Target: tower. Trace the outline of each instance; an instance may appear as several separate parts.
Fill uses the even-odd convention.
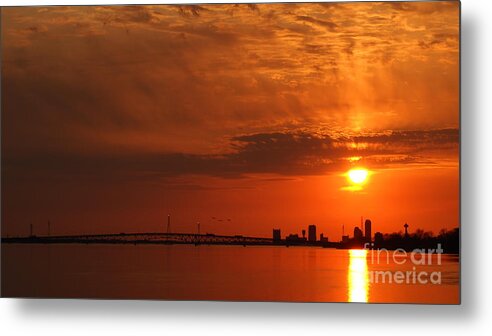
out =
[[[167,222],[167,232],[169,235],[170,231],[171,221],[171,217],[169,213],[168,215]]]
[[[308,241],[311,242],[316,242],[316,226],[314,225],[309,225],[308,230]]]
[[[370,242],[372,239],[372,234],[371,227],[372,225],[371,220],[367,219],[365,221],[365,239]]]
[[[408,237],[408,229],[409,225],[406,223],[404,224],[405,232],[405,237]]]

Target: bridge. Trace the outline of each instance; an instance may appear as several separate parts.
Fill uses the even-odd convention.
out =
[[[198,245],[202,244],[211,245],[273,245],[273,238],[267,238],[238,235],[231,236],[211,234],[175,233],[165,233],[156,232],[152,233],[128,233],[106,234],[76,235],[40,236],[14,237],[2,238],[2,243],[37,243],[44,244],[67,243],[98,244],[194,244]]]

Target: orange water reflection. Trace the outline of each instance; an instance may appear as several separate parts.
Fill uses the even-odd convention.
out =
[[[369,282],[367,262],[367,250],[350,250],[349,253],[348,285],[348,302],[368,302],[368,296]]]

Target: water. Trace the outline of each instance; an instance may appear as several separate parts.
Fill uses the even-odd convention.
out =
[[[435,255],[430,259],[432,265],[413,265],[409,257],[403,258],[406,262],[401,265],[382,257],[379,264],[372,260],[370,252],[328,249],[310,247],[234,246],[145,245],[26,245],[2,244],[2,296],[17,297],[166,299],[175,300],[205,300],[327,302],[388,302],[411,303],[459,303],[459,266],[458,257],[454,255],[443,255],[439,266]],[[440,284],[402,283],[375,282],[374,271],[409,272],[410,281],[413,274],[440,272]],[[417,272],[411,273],[414,266]]]

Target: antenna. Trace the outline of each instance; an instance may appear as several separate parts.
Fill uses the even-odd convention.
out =
[[[198,235],[200,235],[200,222],[197,222],[197,227]]]
[[[344,233],[344,224],[342,224],[342,236],[346,235]]]
[[[167,232],[169,235],[170,231],[171,219],[171,215],[169,214],[168,213],[167,228]]]

